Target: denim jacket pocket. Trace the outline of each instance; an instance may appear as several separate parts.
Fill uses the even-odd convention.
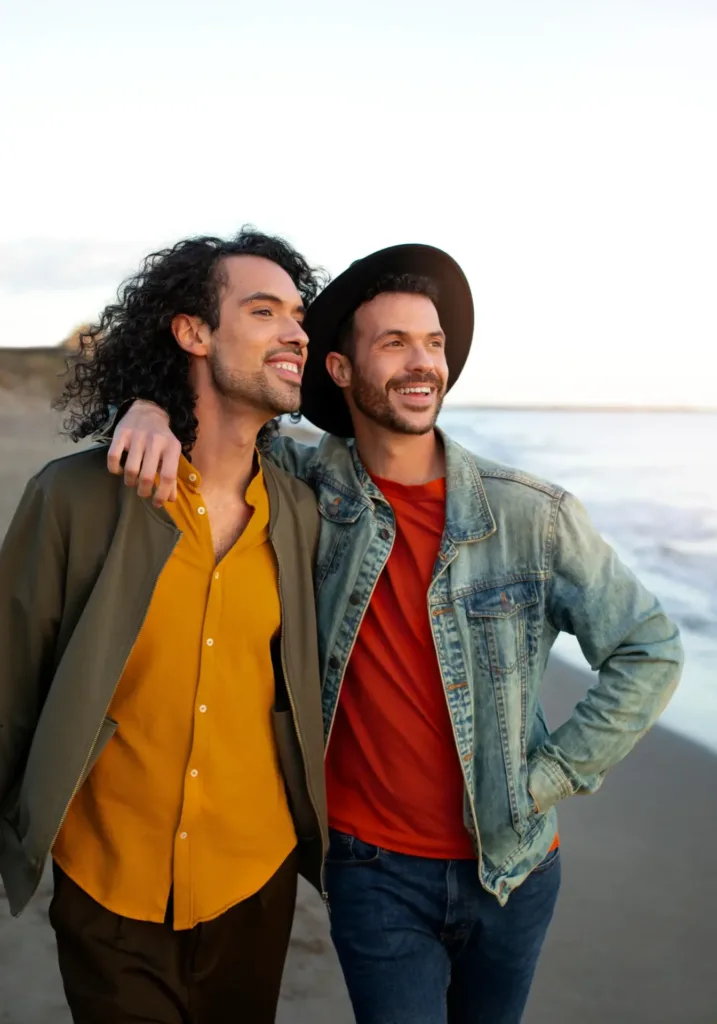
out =
[[[462,598],[469,626],[478,676],[482,676],[488,685],[480,690],[480,700],[494,704],[504,762],[512,825],[517,835],[521,838],[531,825],[533,818],[533,804],[527,789],[528,775],[526,749],[528,694],[528,672],[534,619],[539,609],[540,595],[539,584],[533,580],[505,582],[492,587],[474,591]]]
[[[355,524],[365,505],[337,494],[321,494],[318,506],[321,519],[314,577],[315,587],[317,592],[327,578],[345,569],[348,549],[352,539],[351,527]]]
[[[474,591],[465,598],[466,612],[477,648],[477,653],[486,668],[498,673],[509,673],[529,655],[527,610],[539,603],[538,585],[532,580],[508,583],[488,589]]]

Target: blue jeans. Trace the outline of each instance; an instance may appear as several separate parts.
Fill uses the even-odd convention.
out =
[[[326,881],[331,917],[332,936],[345,977],[357,1024],[520,1024],[543,942],[555,908],[561,874],[559,850],[551,852],[502,907],[480,884],[475,861],[427,859],[390,852],[334,830],[326,866]]]

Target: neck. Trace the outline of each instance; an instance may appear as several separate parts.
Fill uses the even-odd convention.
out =
[[[437,433],[433,430],[423,435],[400,434],[372,424],[361,424],[355,421],[356,443],[362,462],[373,475],[409,486],[421,485],[445,475],[445,455],[443,446]]]
[[[202,476],[202,489],[235,493],[243,499],[254,472],[254,458],[257,436],[266,419],[261,416],[259,410],[240,406],[236,403],[213,394],[196,399],[195,412],[199,426],[196,442],[192,451],[192,462]]]

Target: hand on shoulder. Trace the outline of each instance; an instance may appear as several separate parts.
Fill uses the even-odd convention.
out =
[[[179,461],[181,454],[181,443],[171,431],[168,414],[155,403],[143,400],[136,400],[116,426],[108,453],[107,464],[109,471],[116,475],[123,475],[125,484],[130,487],[136,487],[139,495],[144,498],[153,497],[153,503],[159,508],[165,501],[175,501],[177,497],[177,478]]]

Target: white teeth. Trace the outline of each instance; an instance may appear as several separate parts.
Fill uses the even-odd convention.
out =
[[[427,386],[423,387],[416,387],[402,388],[396,389],[399,394],[431,394],[432,389]]]
[[[276,362],[272,364],[276,367],[287,370],[298,375],[299,373],[299,368],[297,364],[290,362]]]

